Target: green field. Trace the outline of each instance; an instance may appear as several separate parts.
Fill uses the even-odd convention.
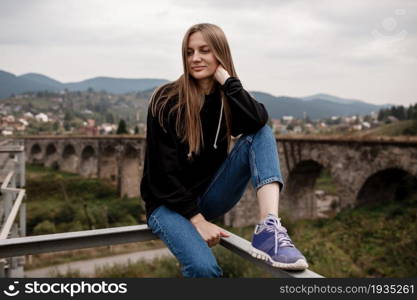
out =
[[[404,121],[400,121],[393,123],[388,124],[384,124],[378,127],[371,129],[355,132],[351,134],[353,135],[362,137],[385,136],[396,136],[413,135],[417,135],[417,120],[406,120]]]
[[[144,210],[138,198],[120,198],[114,186],[109,182],[99,179],[87,179],[75,174],[56,171],[52,169],[28,165],[27,170],[27,235],[34,235],[104,228],[137,224],[139,220],[144,218]]]

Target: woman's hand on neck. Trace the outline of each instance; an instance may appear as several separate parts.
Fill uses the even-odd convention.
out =
[[[225,70],[221,64],[219,64],[214,74],[214,77],[222,86],[230,76],[230,74]]]

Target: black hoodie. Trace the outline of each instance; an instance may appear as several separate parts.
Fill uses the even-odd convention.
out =
[[[175,118],[174,114],[163,116],[165,130],[161,127],[156,116],[152,115],[149,105],[147,119],[147,125],[146,148],[143,175],[140,187],[141,196],[146,204],[147,219],[158,206],[164,205],[189,219],[199,213],[197,202],[198,196],[202,195],[208,187],[215,173],[227,157],[226,121],[223,115],[223,106],[221,102],[220,90],[216,89],[213,93],[205,96],[205,101],[200,113],[202,125],[204,146],[199,155],[192,154],[192,160],[186,160],[189,153],[187,144],[182,142],[175,132]],[[231,76],[221,87],[230,106],[232,123],[231,128],[232,136],[255,133],[267,123],[268,114],[263,104],[256,101],[242,86],[240,80]],[[169,111],[168,104],[165,111]]]

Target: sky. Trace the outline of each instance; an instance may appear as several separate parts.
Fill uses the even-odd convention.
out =
[[[129,78],[159,78],[174,80],[183,73],[181,58],[181,41],[187,29],[195,23],[212,23],[221,27],[227,36],[238,75],[246,90],[266,92],[276,96],[302,97],[318,93],[326,93],[345,98],[357,99],[376,104],[408,105],[417,101],[417,0],[314,0],[267,0],[263,1],[229,0],[155,0],[151,1],[119,0],[0,0],[0,69],[18,75],[34,72],[46,75],[62,82],[74,82],[98,76]]]

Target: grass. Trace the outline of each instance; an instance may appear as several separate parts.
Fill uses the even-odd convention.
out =
[[[416,121],[410,120],[407,120],[403,121],[399,121],[394,123],[384,124],[380,126],[375,128],[362,131],[358,131],[351,134],[357,136],[363,137],[384,136],[399,136],[406,135],[407,130],[408,130],[414,126],[415,122]]]
[[[120,198],[114,186],[108,181],[100,179],[90,179],[84,178],[79,175],[55,170],[35,165],[26,165],[26,172],[27,180],[26,184],[27,200],[27,236],[36,235],[86,230],[121,226],[136,225],[144,220],[144,211],[139,198]],[[136,251],[146,250],[163,247],[162,241],[152,241],[144,243],[137,243],[107,247],[102,247],[35,255],[31,256],[30,262],[24,266],[28,269],[39,268],[72,261],[118,254]]]
[[[323,168],[319,176],[316,181],[315,185],[315,189],[318,190],[322,190],[326,192],[328,194],[337,195],[337,187],[334,183],[331,176],[330,171],[327,169]]]
[[[403,202],[380,203],[365,207],[348,210],[339,213],[335,218],[310,221],[300,221],[293,227],[292,234],[293,239],[309,260],[311,269],[327,277],[408,277],[417,275],[417,193]]]
[[[27,229],[28,235],[34,235],[65,232],[122,226],[135,225],[144,218],[144,209],[139,198],[121,198],[112,184],[106,180],[90,178],[84,178],[78,175],[57,171],[47,168],[28,165],[27,170]]]

